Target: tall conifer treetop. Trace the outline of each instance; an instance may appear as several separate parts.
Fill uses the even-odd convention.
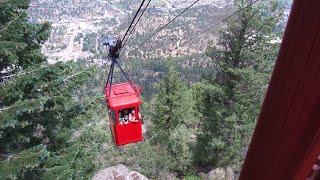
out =
[[[84,122],[90,119],[88,108],[93,101],[80,96],[79,89],[91,76],[95,69],[81,66],[72,62],[64,63],[48,64],[45,58],[41,53],[41,45],[48,39],[50,32],[50,23],[34,24],[28,21],[27,11],[29,0],[6,0],[0,2],[0,71],[14,77],[11,81],[1,86],[0,91],[0,177],[4,179],[67,179],[85,177],[94,167],[91,153],[96,152],[81,145],[86,141],[86,135],[81,135],[77,138],[72,138],[75,131],[79,129]]]
[[[41,46],[48,38],[50,34],[51,25],[49,23],[37,24],[33,24],[28,21],[27,9],[29,6],[29,0],[2,0],[0,3],[0,71],[7,69],[7,71],[10,71],[28,67],[31,65],[37,64],[45,61],[45,58],[41,54]]]

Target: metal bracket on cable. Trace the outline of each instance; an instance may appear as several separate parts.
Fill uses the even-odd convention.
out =
[[[108,75],[107,82],[105,86],[105,90],[109,84],[109,97],[111,94],[111,90],[113,79],[114,69],[115,65],[117,65],[121,72],[125,77],[130,84],[130,85],[138,95],[140,93],[138,92],[136,87],[132,82],[127,74],[120,65],[117,60],[119,58],[119,54],[122,46],[122,42],[120,39],[111,37],[108,37],[104,43],[102,44],[106,45],[109,51],[108,57],[111,59],[111,64],[110,69]]]

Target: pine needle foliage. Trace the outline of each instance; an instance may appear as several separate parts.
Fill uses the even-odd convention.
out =
[[[50,24],[33,24],[28,21],[26,10],[29,4],[29,0],[13,0],[9,1],[1,1],[0,6],[0,69],[13,77],[11,81],[1,86],[0,93],[0,172],[1,178],[8,179],[76,179],[89,176],[94,167],[94,154],[97,150],[88,145],[92,139],[88,139],[89,135],[81,131],[84,125],[92,120],[92,110],[95,103],[100,102],[100,96],[81,97],[78,89],[86,83],[96,71],[95,66],[80,65],[72,62],[64,63],[48,64],[45,57],[41,53],[41,45],[49,38]]]
[[[14,179],[21,178],[23,177],[17,175],[26,173],[31,169],[38,167],[42,162],[48,155],[48,153],[46,150],[45,146],[41,145],[38,145],[23,151],[17,154],[2,154],[2,158],[6,158],[6,160],[0,161],[0,176],[3,178],[7,178]]]
[[[190,140],[191,132],[187,127],[187,126],[193,123],[195,118],[194,103],[192,97],[188,91],[186,85],[182,82],[176,69],[170,60],[166,65],[167,69],[165,75],[159,84],[159,93],[156,95],[153,106],[153,112],[151,116],[152,126],[150,131],[151,135],[151,143],[155,145],[161,145],[166,151],[167,149],[171,162],[170,169],[180,174],[186,174],[190,172],[190,167],[192,164],[192,157],[191,138]]]
[[[197,106],[202,114],[201,129],[198,135],[196,157],[197,164],[201,166],[226,166],[231,165],[238,170],[245,155],[247,145],[250,141],[250,137],[258,115],[260,106],[267,86],[278,48],[278,44],[271,44],[270,41],[277,38],[276,26],[281,16],[281,8],[273,2],[263,2],[258,5],[247,8],[227,23],[226,29],[221,32],[218,44],[215,46],[208,47],[206,53],[217,65],[218,72],[205,82],[194,85],[197,97],[199,101]],[[239,9],[247,5],[247,1],[240,0],[235,2],[236,7]]]
[[[175,128],[183,124],[185,124],[188,119],[190,119],[190,116],[193,112],[189,105],[187,104],[186,87],[180,79],[178,73],[175,68],[171,63],[167,63],[167,70],[164,77],[158,85],[159,88],[159,92],[156,96],[154,101],[152,119],[153,126],[152,129],[155,133],[152,135],[155,143],[165,143],[166,139]]]
[[[51,25],[46,22],[42,24],[33,24],[28,22],[27,9],[29,5],[29,0],[6,0],[0,3],[0,71],[10,68],[12,70],[21,68],[25,68],[32,65],[40,63],[45,61],[45,58],[41,54],[41,46],[48,38],[50,34]]]
[[[82,124],[81,122],[91,118],[86,116],[89,104],[79,103],[78,99],[74,92],[78,87],[91,77],[92,69],[83,70],[72,63],[59,63],[52,65],[46,65],[43,67],[33,67],[25,70],[32,72],[16,78],[0,90],[0,95],[3,105],[3,109],[0,114],[0,150],[1,154],[18,154],[26,150],[42,144],[46,146],[46,151],[51,152],[56,152],[63,148],[70,146],[70,141],[72,136]],[[71,161],[66,156],[66,161]],[[75,148],[78,152],[80,148]],[[54,171],[47,171],[51,173]]]

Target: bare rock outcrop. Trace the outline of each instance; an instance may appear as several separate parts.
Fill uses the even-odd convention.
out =
[[[146,177],[139,173],[135,171],[129,171],[129,169],[125,166],[121,164],[119,164],[119,165],[111,167],[98,171],[93,178],[93,180],[148,180]]]
[[[208,173],[206,180],[234,180],[235,178],[235,176],[233,170],[229,167],[225,168],[218,168],[213,170]]]

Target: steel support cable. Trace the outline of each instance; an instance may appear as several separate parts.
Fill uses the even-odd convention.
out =
[[[132,27],[132,26],[136,19],[144,4],[146,0],[142,0],[141,4],[140,5],[131,22],[127,30],[126,31],[125,35],[122,37],[121,42],[125,41],[124,40],[127,36]],[[110,87],[109,94],[109,96],[111,92],[111,88],[113,79],[113,74],[115,62],[117,60],[113,59],[112,62],[108,75],[108,77],[107,82],[105,86],[107,87],[110,82]],[[121,46],[120,49],[118,50],[121,50]]]
[[[107,82],[105,86],[105,89],[109,83],[110,79],[111,73],[113,70],[113,63],[112,63],[109,70],[107,78]]]
[[[230,15],[222,19],[218,22],[214,24],[210,27],[206,29],[197,35],[191,38],[185,42],[180,45],[183,46],[189,43],[200,36],[206,33],[210,30],[214,28],[218,25],[219,25],[224,22],[228,20],[234,16],[250,7],[259,1],[261,0],[255,0],[253,1],[246,6],[236,11]],[[175,50],[179,48],[179,46],[177,46],[173,49],[172,49],[169,51],[170,53]]]
[[[109,87],[110,85],[109,90],[109,96],[111,96],[111,92],[113,79],[114,68],[114,64],[113,62],[110,68],[110,73],[111,71],[110,76],[110,84]]]
[[[141,94],[140,93],[137,89],[137,88],[131,80],[127,74],[123,69],[120,64],[119,64],[117,60],[115,62],[118,66],[118,67],[129,83],[130,85],[137,94]]]
[[[126,32],[121,41],[122,42],[123,42],[125,38],[128,34],[132,26],[140,11],[143,6],[143,4],[144,4],[146,0],[142,0],[142,1],[138,9],[131,22]]]
[[[128,40],[134,31],[137,25],[141,19],[141,18],[148,7],[151,1],[152,0],[149,0],[147,4],[141,13],[138,19],[135,24],[132,28],[129,34],[125,40],[124,40],[121,48],[123,48],[126,44]]]
[[[195,1],[181,12],[168,22],[160,28],[150,36],[137,46],[131,51],[134,51],[143,45],[149,40],[153,37],[158,33],[161,31],[174,21],[179,17],[182,15],[187,11],[193,6],[201,0],[197,0]]]
[[[129,82],[130,85],[134,90],[137,94],[140,94],[138,90],[137,89],[137,88],[131,80],[128,75],[121,66],[117,60],[118,59],[113,59],[110,68],[108,75],[107,82],[105,86],[105,90],[107,87],[109,92],[109,96],[111,95],[112,83],[113,83],[114,69],[116,64],[120,70],[120,72],[124,75],[125,79]],[[108,86],[109,84],[109,88]]]

